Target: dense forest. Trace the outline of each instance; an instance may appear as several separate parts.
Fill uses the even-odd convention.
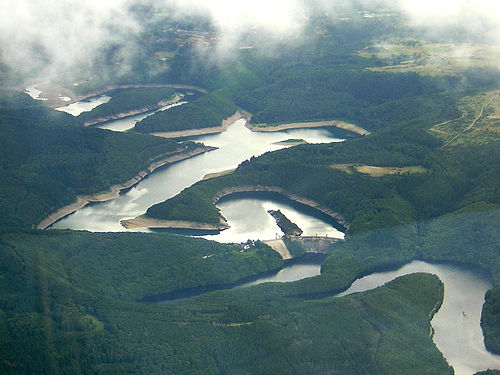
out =
[[[264,155],[241,164],[234,173],[211,180],[199,182],[172,199],[151,207],[147,214],[154,218],[175,220],[178,212],[182,212],[182,220],[200,221],[201,210],[206,210],[205,222],[218,223],[218,212],[211,203],[219,190],[234,186],[262,185],[279,187],[299,196],[311,199],[343,215],[350,224],[350,234],[400,225],[436,217],[465,207],[488,206],[495,207],[498,203],[497,179],[499,162],[496,143],[450,150],[441,150],[439,141],[422,131],[393,132],[392,130],[338,144],[322,145],[304,145]],[[332,164],[355,163],[379,166],[404,166],[419,165],[428,169],[429,173],[390,175],[375,178],[361,173],[348,173],[332,168]],[[190,202],[196,210],[188,210],[185,202]],[[176,205],[182,205],[183,209],[176,209]]]
[[[199,98],[185,105],[173,108],[168,111],[161,111],[140,121],[135,127],[135,131],[143,133],[164,132],[172,131],[214,127],[220,126],[222,121],[235,113],[236,109],[235,105],[230,102],[221,91],[215,91],[207,95]]]
[[[3,361],[0,365],[4,374],[47,373],[117,374],[130,373],[150,374],[159,372],[180,374],[245,373],[268,374],[274,372],[300,374],[318,373],[332,367],[354,375],[378,370],[385,374],[399,374],[402,368],[409,374],[452,374],[451,370],[430,341],[428,315],[442,298],[442,284],[432,275],[413,275],[397,280],[387,286],[362,295],[337,299],[331,298],[314,301],[281,298],[273,288],[261,287],[257,293],[249,289],[219,292],[175,305],[159,305],[134,302],[135,298],[152,293],[150,281],[158,277],[175,287],[197,275],[200,283],[209,281],[216,264],[223,266],[215,276],[222,281],[276,266],[280,259],[266,248],[249,249],[242,254],[233,246],[221,246],[202,240],[197,241],[162,235],[100,234],[78,233],[52,231],[46,234],[28,232],[2,235],[1,290],[0,295]],[[95,268],[99,283],[92,282],[86,267]],[[205,262],[201,254],[214,254],[215,260]],[[401,346],[413,349],[401,352]],[[332,312],[337,319],[328,319]],[[140,251],[135,245],[140,240]]]
[[[129,180],[161,157],[195,148],[197,144],[189,143],[181,145],[175,142],[155,137],[132,134],[124,134],[96,129],[85,129],[70,115],[44,107],[26,95],[3,90],[0,111],[0,126],[2,133],[0,144],[0,161],[2,169],[2,181],[0,199],[0,223],[2,227],[31,227],[37,224],[52,212],[75,201],[77,195],[104,192],[112,186]]]
[[[55,110],[17,90],[0,90],[0,153],[2,172],[0,191],[0,373],[8,375],[49,374],[121,375],[126,374],[315,374],[453,375],[453,370],[430,338],[430,318],[443,301],[443,285],[435,275],[410,274],[373,290],[344,297],[334,297],[357,279],[374,271],[394,269],[415,259],[477,267],[491,277],[493,288],[487,293],[481,320],[487,349],[500,354],[500,235],[497,228],[500,221],[498,115],[494,109],[464,107],[464,102],[499,88],[498,73],[483,66],[437,74],[383,71],[386,66],[405,64],[408,55],[362,56],[358,53],[383,39],[434,38],[414,28],[405,28],[397,15],[369,17],[358,11],[350,21],[332,21],[323,14],[314,14],[301,43],[282,43],[270,54],[251,31],[241,43],[252,48],[235,48],[228,60],[215,62],[212,41],[217,30],[207,21],[195,16],[181,22],[148,7],[137,7],[137,14],[149,20],[148,29],[136,36],[140,42],[127,72],[102,79],[123,50],[110,48],[99,72],[72,89],[82,95],[113,85],[140,84],[183,84],[201,86],[209,92],[184,105],[151,116],[138,123],[134,132],[120,133],[83,127],[83,122],[153,105],[175,94],[171,89],[136,89],[113,92],[113,100],[77,117]],[[240,164],[234,173],[198,182],[171,199],[148,208],[147,217],[218,224],[221,216],[214,202],[221,189],[257,185],[275,187],[313,201],[342,215],[349,225],[345,241],[332,243],[318,276],[289,283],[265,283],[251,288],[227,289],[239,281],[280,269],[285,263],[277,253],[260,241],[226,244],[163,233],[100,233],[31,229],[46,216],[82,195],[100,193],[133,177],[157,160],[201,146],[192,142],[178,142],[136,133],[165,132],[215,126],[238,110],[251,111],[253,124],[269,126],[290,122],[342,120],[370,129],[373,134],[330,144],[305,144],[255,157]],[[487,126],[494,129],[476,143],[468,142],[483,115],[492,116]],[[168,303],[152,303],[185,290],[200,290],[208,293]],[[439,43],[466,42],[455,29],[440,36]],[[298,243],[284,239],[291,254],[298,259],[305,251]],[[361,167],[374,167],[387,172],[372,176]],[[434,127],[443,124],[456,126],[451,133]],[[278,220],[291,230],[293,224],[281,215]],[[458,133],[462,143],[447,143]],[[498,369],[476,375],[498,375]],[[6,73],[0,63],[0,79]]]
[[[112,96],[109,102],[100,105],[87,112],[83,112],[77,117],[84,122],[100,119],[136,110],[152,109],[156,109],[159,102],[166,101],[174,96],[175,90],[168,88],[137,88],[108,93]]]

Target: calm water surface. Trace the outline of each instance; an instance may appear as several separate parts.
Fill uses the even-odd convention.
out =
[[[342,296],[375,288],[388,282],[397,277],[417,272],[423,272],[437,275],[444,284],[444,299],[443,304],[431,322],[435,332],[433,339],[436,345],[443,354],[450,365],[454,368],[456,375],[470,375],[489,368],[494,369],[500,369],[500,357],[489,352],[485,349],[483,334],[480,324],[481,313],[485,294],[492,286],[491,280],[476,269],[459,267],[451,265],[431,264],[419,261],[415,261],[395,271],[377,273],[361,278],[354,282],[350,288],[338,296]]]
[[[283,233],[276,223],[275,219],[266,211],[271,210],[279,210],[289,219],[300,227],[303,231],[302,236],[326,236],[340,239],[344,238],[344,233],[340,231],[324,218],[312,216],[310,210],[303,209],[298,205],[284,199],[272,199],[271,194],[262,193],[234,194],[235,198],[223,199],[217,203],[217,207],[221,210],[222,215],[227,219],[232,227],[216,235],[212,235],[204,236],[204,238],[226,243],[233,242],[243,242],[248,239],[257,240],[257,239],[264,240],[274,239],[283,236]]]
[[[55,108],[56,110],[68,113],[74,116],[78,116],[80,114],[84,112],[90,111],[96,107],[102,104],[109,102],[111,99],[111,97],[107,95],[101,95],[99,96],[93,97],[86,100],[73,103],[68,105]]]
[[[243,161],[253,156],[284,148],[274,143],[292,138],[304,139],[312,143],[338,142],[343,140],[336,137],[330,129],[297,129],[273,133],[253,133],[246,128],[244,119],[233,123],[225,133],[196,137],[192,139],[220,149],[169,166],[159,170],[113,201],[88,206],[54,224],[52,228],[66,228],[96,231],[126,231],[118,222],[143,214],[151,206],[174,196],[183,189],[202,179],[204,175],[234,168]],[[500,357],[486,351],[480,326],[480,315],[486,291],[492,287],[490,281],[478,272],[454,266],[414,262],[395,271],[376,273],[357,280],[342,296],[375,288],[397,277],[416,272],[424,272],[436,274],[446,286],[443,305],[431,322],[435,331],[434,342],[458,375],[469,375],[488,368],[500,368]],[[238,242],[254,239],[274,238],[282,233],[273,218],[266,211],[270,209],[279,209],[291,220],[304,230],[304,235],[326,235],[342,239],[343,235],[328,223],[305,213],[293,205],[270,199],[253,197],[222,200],[217,204],[232,227],[218,235],[205,237],[223,242]],[[266,282],[289,282],[319,275],[321,267],[320,262],[303,264],[298,263],[285,267],[277,273],[236,287],[248,287]],[[126,130],[136,119],[130,118],[109,123],[103,126],[113,130]]]
[[[207,174],[235,168],[243,161],[257,155],[284,148],[284,146],[273,144],[291,138],[302,138],[314,143],[339,142],[343,140],[334,135],[330,129],[297,129],[272,133],[262,133],[252,132],[245,127],[245,120],[238,120],[224,132],[219,134],[196,137],[191,139],[213,146],[219,147],[219,149],[173,164],[158,170],[129,190],[123,193],[115,200],[88,206],[54,224],[52,228],[62,229],[67,228],[78,230],[101,231],[126,231],[120,224],[120,220],[133,218],[145,213],[148,208],[155,204],[163,201],[176,195],[185,188],[200,180]],[[247,218],[248,222],[252,222],[251,218]]]

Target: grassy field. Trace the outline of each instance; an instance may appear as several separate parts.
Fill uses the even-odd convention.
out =
[[[430,43],[412,38],[393,38],[387,43],[374,44],[359,51],[358,55],[368,58],[374,57],[386,60],[393,60],[392,64],[381,67],[370,68],[370,70],[376,71],[405,72],[415,72],[427,75],[455,75],[467,69],[473,68],[485,68],[489,69],[498,67],[498,61],[500,61],[500,47],[495,45],[481,44],[477,45],[464,43],[460,44]]]
[[[381,167],[365,165],[353,164],[333,164],[331,167],[345,172],[351,174],[356,172],[369,175],[372,177],[380,177],[388,175],[405,174],[412,174],[425,173],[429,171],[427,169],[420,166],[396,167]]]
[[[495,90],[472,96],[465,97],[461,100],[459,108],[462,113],[462,117],[438,124],[429,129],[432,133],[444,141],[444,146],[453,146],[465,144],[483,144],[498,140],[500,133],[500,90]]]

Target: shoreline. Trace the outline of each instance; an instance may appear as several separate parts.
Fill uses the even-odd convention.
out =
[[[249,121],[251,116],[247,113],[242,111],[237,111],[236,113],[222,121],[220,126],[207,128],[200,128],[181,130],[177,131],[163,132],[159,132],[147,133],[147,134],[164,138],[179,138],[217,133],[221,133],[227,130],[230,125],[239,120],[242,119]]]
[[[302,128],[330,127],[336,127],[340,129],[345,130],[361,135],[367,135],[371,134],[370,131],[355,125],[341,121],[333,120],[328,121],[306,122],[289,123],[274,126],[270,126],[266,124],[251,124],[247,121],[246,127],[252,131],[257,132],[274,132],[284,130]]]
[[[226,170],[218,172],[211,173],[205,174],[202,180],[207,180],[223,176],[233,173],[236,169],[237,168],[233,168],[233,169]]]
[[[243,186],[227,188],[220,191],[211,199],[214,205],[223,197],[236,193],[255,192],[269,192],[278,193],[294,201],[305,205],[315,209],[329,216],[348,231],[350,225],[342,215],[322,206],[316,202],[290,193],[278,187],[274,187],[259,185],[248,185]],[[210,230],[219,231],[231,228],[225,218],[221,216],[221,222],[220,226],[204,223],[200,223],[184,221],[170,220],[164,220],[152,218],[142,215],[132,219],[120,221],[121,225],[127,229],[135,229],[139,228],[150,229],[156,229],[160,228],[167,229],[177,229]]]
[[[223,120],[220,126],[207,128],[199,128],[182,130],[165,132],[158,132],[146,133],[150,135],[166,138],[179,138],[219,133],[225,132],[230,125],[238,120],[242,119],[246,120],[245,127],[254,132],[276,132],[291,129],[329,127],[333,127],[352,132],[359,135],[368,135],[372,133],[365,129],[355,125],[341,121],[334,120],[328,121],[290,123],[273,126],[262,127],[266,124],[251,124],[252,115],[246,111],[240,110],[233,115]],[[307,142],[288,143],[286,142],[277,142],[276,144],[287,146],[295,146],[301,144],[306,144]]]
[[[327,208],[312,200],[298,196],[279,187],[259,185],[244,185],[246,186],[241,186],[222,189],[213,197],[212,201],[215,205],[221,198],[235,193],[258,192],[268,192],[280,194],[294,201],[305,205],[315,209],[329,216],[348,231],[350,225],[346,219],[342,215]]]
[[[121,220],[120,223],[125,229],[137,229],[141,228],[152,229],[180,229],[193,230],[216,231],[222,231],[230,228],[229,226],[223,218],[218,225],[206,223],[200,223],[178,220],[165,220],[150,218],[143,215],[133,219]]]
[[[37,225],[35,229],[45,230],[45,229],[61,219],[73,213],[91,203],[104,202],[118,198],[121,191],[132,187],[142,180],[148,175],[160,167],[196,156],[197,155],[217,149],[216,147],[208,146],[203,146],[186,153],[175,154],[153,163],[146,169],[139,172],[136,176],[121,184],[111,186],[108,192],[89,195],[78,196],[75,202],[65,206],[48,216]]]
[[[154,105],[149,106],[138,109],[132,110],[127,112],[123,112],[113,115],[101,117],[90,121],[84,122],[83,126],[86,127],[98,125],[111,121],[118,120],[137,115],[142,114],[160,109],[160,108],[178,103],[185,95],[179,94],[175,94],[172,98],[166,101],[161,101]]]
[[[201,87],[192,85],[174,84],[134,84],[111,86],[107,86],[101,89],[82,95],[77,94],[70,88],[54,86],[45,82],[35,84],[26,84],[20,87],[12,87],[11,89],[23,92],[26,92],[26,86],[31,87],[36,87],[42,91],[41,96],[48,107],[53,108],[69,105],[79,101],[83,101],[98,96],[103,95],[110,91],[119,89],[140,88],[171,88],[175,89],[196,91],[203,94],[208,94],[209,91]],[[70,98],[70,100],[62,100],[60,96]]]

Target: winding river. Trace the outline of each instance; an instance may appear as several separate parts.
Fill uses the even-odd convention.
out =
[[[245,120],[238,120],[223,133],[189,138],[195,141],[218,147],[218,149],[159,169],[115,200],[87,206],[54,224],[51,228],[97,231],[126,231],[120,224],[120,220],[133,218],[142,214],[151,206],[174,196],[187,187],[202,179],[205,175],[235,168],[239,163],[253,156],[287,147],[276,143],[289,139],[303,139],[311,143],[342,142],[334,128],[295,129],[271,133],[252,132],[245,127]],[[421,262],[413,262],[394,271],[371,274],[354,282],[350,288],[338,297],[375,288],[397,277],[416,272],[424,272],[436,274],[446,286],[443,305],[431,322],[435,332],[433,340],[458,375],[471,375],[478,371],[490,368],[500,369],[500,357],[485,350],[480,322],[480,317],[486,291],[491,288],[491,281],[479,271],[445,264],[438,265]],[[326,219],[312,216],[292,203],[263,196],[248,195],[244,197],[223,199],[217,205],[232,227],[216,235],[204,237],[222,242],[240,242],[249,239],[272,239],[282,234],[272,217],[266,213],[270,209],[279,209],[290,219],[304,229],[304,235],[326,235],[337,238],[343,238],[344,234],[335,229]],[[238,288],[249,287],[266,282],[289,282],[319,275],[321,271],[321,263],[302,264],[298,262],[287,266],[275,274],[236,286]],[[150,114],[143,114],[125,119],[108,122],[100,127],[116,131],[123,131],[132,128],[136,122]],[[89,108],[89,102],[71,103],[71,111],[76,114]],[[69,112],[68,107],[58,108]],[[99,101],[107,99],[101,97]]]

